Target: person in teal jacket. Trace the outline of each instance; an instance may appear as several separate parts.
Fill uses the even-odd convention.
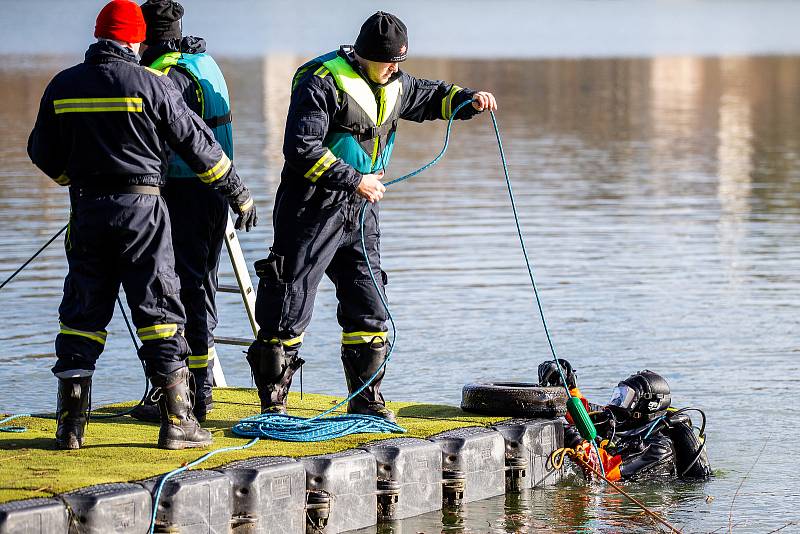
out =
[[[216,355],[213,332],[217,324],[216,292],[218,287],[217,272],[228,217],[224,198],[193,180],[191,170],[177,154],[171,154],[167,170],[167,183],[164,194],[170,214],[177,272],[181,283],[180,297],[186,311],[186,338],[192,351],[187,363],[194,378],[194,412],[199,421],[204,421],[212,406],[213,367]],[[182,5],[172,0],[149,0],[141,6],[147,28],[141,63],[164,73],[173,81],[189,107],[199,115],[210,129],[228,157],[234,160],[230,102],[225,78],[215,60],[207,53],[205,39],[190,36],[182,37],[181,19],[184,13]],[[138,419],[156,421],[159,412],[149,401],[131,414]]]
[[[394,15],[378,11],[365,22],[354,45],[322,55],[301,66],[294,75],[283,148],[285,161],[273,211],[274,240],[269,257],[255,262],[259,282],[255,316],[261,329],[247,356],[259,393],[262,412],[286,412],[286,398],[293,374],[303,362],[298,355],[311,314],[318,285],[324,273],[334,282],[339,303],[337,315],[342,329],[341,356],[350,393],[361,387],[384,364],[389,349],[386,326],[387,314],[373,283],[361,248],[358,213],[364,200],[369,201],[365,221],[365,243],[373,273],[382,293],[388,277],[380,268],[379,235],[379,203],[386,188],[380,183],[390,158],[399,121],[448,120],[459,103],[473,101],[459,112],[457,118],[466,120],[484,109],[496,109],[495,96],[444,82],[418,79],[400,70],[398,65],[407,58],[408,40],[406,26]],[[348,413],[375,415],[392,421],[395,415],[387,409],[379,388],[385,372],[381,371],[373,382],[348,404]]]

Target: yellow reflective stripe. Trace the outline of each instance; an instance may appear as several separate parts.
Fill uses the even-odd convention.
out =
[[[327,148],[325,154],[305,173],[304,177],[309,178],[312,183],[315,183],[322,175],[338,158]]]
[[[209,363],[215,359],[216,355],[216,351],[214,347],[210,347],[208,354],[198,355],[192,355],[188,356],[188,368],[203,368],[208,367]]]
[[[83,98],[61,99],[53,101],[55,113],[60,114],[74,112],[99,112],[112,111],[143,112],[143,99],[140,97],[110,97],[108,98]]]
[[[166,74],[165,73],[147,66],[143,67],[148,71],[158,76],[163,76]]]
[[[322,64],[314,73],[314,75],[319,76],[317,77],[324,78],[330,72],[328,68],[323,65]]]
[[[293,338],[283,340],[276,337],[270,339],[270,343],[275,344],[281,343],[283,345],[288,347],[292,347],[298,345],[302,343],[304,336],[304,332],[298,336]]]
[[[251,197],[243,204],[239,206],[239,208],[241,212],[245,212],[249,210],[252,206],[253,205],[253,201],[252,197]]]
[[[67,326],[63,323],[60,322],[60,333],[66,335],[73,335],[87,338],[103,345],[105,344],[107,337],[107,331],[98,331],[94,332],[78,330]]]
[[[197,175],[203,183],[211,183],[221,178],[227,173],[231,166],[231,162],[227,155],[223,154],[222,158],[210,169]]]
[[[205,354],[206,355],[190,355],[188,358],[188,368],[203,368],[208,367],[209,355]]]
[[[376,332],[358,331],[356,332],[342,332],[342,344],[353,344],[370,343],[377,337],[382,341],[386,341],[389,332]]]
[[[157,339],[163,339],[171,337],[176,334],[178,329],[177,324],[172,323],[170,324],[161,324],[137,329],[137,334],[141,341],[145,341]]]
[[[65,186],[70,184],[70,180],[66,173],[62,173],[59,177],[53,179],[58,185]]]
[[[447,95],[442,99],[442,118],[447,120],[451,117],[452,109],[452,102],[453,98],[457,92],[461,90],[462,88],[454,84],[451,89]]]

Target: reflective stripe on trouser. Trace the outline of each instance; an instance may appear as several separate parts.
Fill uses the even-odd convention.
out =
[[[213,363],[216,358],[216,352],[215,347],[208,347],[206,354],[191,354],[188,358],[188,367],[193,370],[196,369],[207,369],[214,364]]]
[[[363,331],[358,331],[354,332],[342,332],[341,345],[351,345],[371,343],[382,342],[386,342],[389,333],[385,331],[375,331],[371,332]]]
[[[171,372],[184,366],[188,345],[183,337],[184,311],[179,299],[179,283],[175,273],[170,231],[165,204],[161,196],[126,194],[73,199],[69,246],[66,252],[69,269],[64,285],[64,295],[59,311],[62,327],[55,342],[58,361],[53,368],[54,374],[80,369],[92,371],[104,346],[98,341],[113,315],[120,284],[123,286],[133,322],[143,341],[138,354],[145,363],[148,375]]]
[[[256,319],[262,329],[258,337],[269,340],[276,337],[285,340],[300,336],[309,324],[318,285],[324,273],[334,282],[339,303],[337,314],[340,325],[345,332],[384,332],[387,315],[378,293],[372,283],[362,252],[358,223],[358,207],[360,203],[355,196],[340,192],[323,191],[305,201],[302,188],[293,191],[285,179],[277,190],[274,219],[275,234],[272,253],[260,270],[256,309]],[[365,220],[365,241],[374,275],[382,292],[387,277],[380,269],[378,215],[378,204],[369,204]],[[307,214],[308,219],[298,217],[298,212]]]

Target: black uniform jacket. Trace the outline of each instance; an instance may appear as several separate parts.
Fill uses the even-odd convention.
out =
[[[285,163],[282,173],[282,181],[291,180],[313,186],[304,176],[320,159],[326,152],[323,141],[330,127],[337,124],[337,116],[342,110],[339,99],[339,92],[332,76],[319,77],[313,74],[314,69],[310,69],[308,73],[299,81],[291,96],[283,147]],[[417,122],[442,118],[442,100],[447,98],[453,85],[440,81],[434,81],[416,78],[399,70],[387,83],[399,78],[402,84],[400,118]],[[363,175],[338,158],[316,182],[316,186],[335,191],[354,192]],[[470,100],[476,91],[461,88],[453,97],[452,109],[465,100]],[[371,86],[376,90],[379,86],[371,82],[354,59],[340,51]],[[458,119],[469,119],[477,113],[470,105],[459,111]]]
[[[29,139],[28,152],[31,159],[43,172],[62,185],[107,188],[129,185],[164,186],[167,160],[167,145],[174,149],[203,181],[227,196],[238,194],[244,187],[231,164],[203,120],[188,108],[181,95],[167,76],[138,64],[138,57],[130,50],[110,41],[101,40],[89,47],[84,62],[61,72],[50,82],[42,98],[36,124]]]

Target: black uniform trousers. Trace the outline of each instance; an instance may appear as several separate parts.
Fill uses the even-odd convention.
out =
[[[104,347],[107,334],[106,327],[112,317],[121,282],[141,344],[138,353],[145,365],[146,375],[169,373],[185,366],[189,348],[183,336],[184,310],[179,298],[179,281],[175,271],[169,219],[164,199],[160,195],[137,194],[84,194],[71,188],[72,211],[65,244],[69,269],[64,286],[64,295],[59,310],[61,327],[55,343],[58,360],[52,372],[61,378],[91,374]]]
[[[216,295],[218,287],[218,267],[227,222],[228,204],[224,197],[195,178],[168,178],[164,193],[170,217],[176,268],[180,281],[180,297],[186,312],[186,325],[185,336],[190,348],[189,367],[202,390],[201,398],[210,398],[213,381],[213,368],[216,357],[213,332],[218,322]]]
[[[273,213],[274,241],[268,258],[257,262],[256,266],[259,282],[256,304],[256,319],[260,327],[259,338],[267,340],[277,337],[283,341],[301,336],[310,322],[317,289],[324,273],[334,283],[338,302],[337,318],[344,332],[386,332],[387,313],[371,280],[360,242],[359,212],[364,200],[355,195],[342,192],[329,192],[321,188],[308,190],[301,186],[290,187],[284,180],[279,187]],[[368,204],[365,216],[365,242],[372,272],[385,298],[386,275],[380,268],[380,255],[379,204]]]

